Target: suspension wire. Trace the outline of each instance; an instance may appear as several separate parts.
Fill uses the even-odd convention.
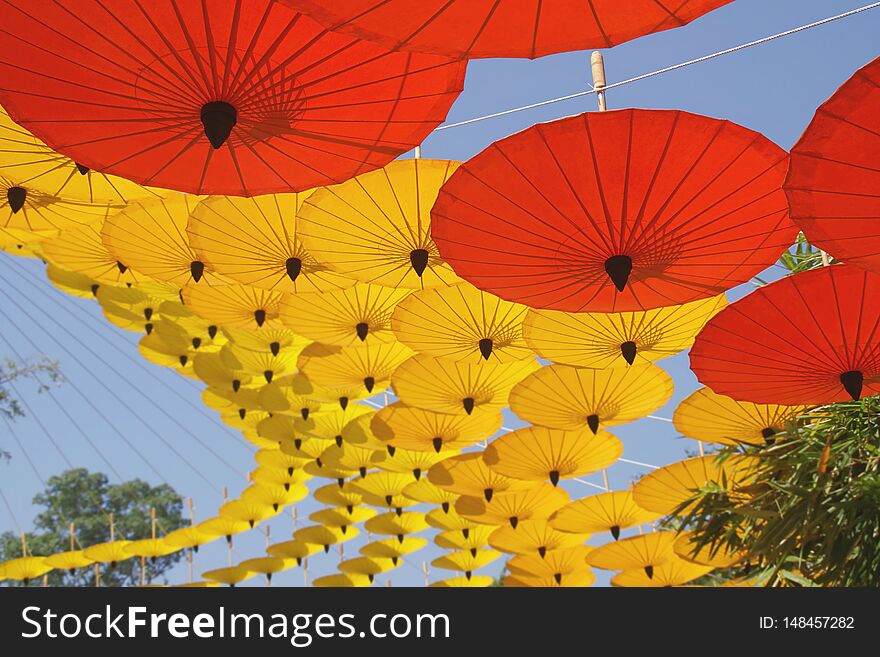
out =
[[[758,39],[690,60],[656,70],[607,85],[601,88],[602,92],[684,68],[763,44],[849,17],[880,7],[880,2],[875,2],[868,5],[775,34]],[[597,93],[597,89],[591,87],[590,89],[555,98],[452,123],[447,123],[436,128],[435,132],[472,124],[537,108]]]
[[[117,351],[124,355],[126,359],[134,363],[141,370],[175,395],[200,414],[222,429],[226,435],[235,441],[236,445],[250,451],[250,446],[238,439],[237,434],[224,424],[213,414],[209,413],[200,405],[195,403],[189,398],[156,374],[151,368],[145,365],[142,360],[135,357],[130,353],[130,344],[126,343],[126,348],[122,348],[112,343],[108,343]],[[75,308],[91,320],[96,318],[76,303],[66,307],[28,276],[21,272],[13,272],[55,304],[60,307],[91,331],[99,337],[104,338],[92,325],[75,316],[70,308]],[[181,381],[191,385],[195,390],[200,390],[199,385],[185,377],[180,377]],[[110,329],[109,325],[103,322],[97,322],[101,326]],[[118,337],[118,333],[110,330],[111,335]],[[65,299],[69,298],[65,294]]]
[[[41,386],[44,387],[47,395],[54,403],[66,418],[77,430],[100,458],[119,482],[123,482],[123,478],[115,468],[98,448],[81,426],[71,415],[68,411],[58,400],[48,386],[41,381],[35,373],[34,377]],[[16,325],[10,321],[9,317],[0,308],[0,314],[8,324],[10,324],[29,342],[36,352],[40,351],[30,337]],[[24,362],[22,355],[6,337],[0,336],[6,345],[20,362]],[[16,396],[20,396],[16,391]]]
[[[159,433],[155,432],[148,422],[128,404],[110,387],[95,374],[78,358],[70,351],[66,350],[73,360],[83,368],[109,394],[124,408],[130,412],[150,433],[154,435],[173,453],[193,471],[201,479],[218,494],[221,490],[199,470]],[[190,432],[159,406],[154,404],[158,408],[176,424],[192,437],[208,451],[215,455],[225,466],[240,476],[240,472],[218,454]],[[35,319],[11,297],[4,290],[0,290],[2,294],[14,304],[19,311],[32,322],[36,324]],[[110,370],[114,369],[97,354],[73,335],[69,334],[78,344],[104,363]],[[48,319],[64,330],[47,312],[36,306]],[[0,281],[5,280],[0,275]]]
[[[9,501],[1,488],[0,489],[0,496],[12,520],[17,533],[21,535],[23,525],[20,524],[17,518]]]

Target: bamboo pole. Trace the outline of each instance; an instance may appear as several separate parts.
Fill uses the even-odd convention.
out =
[[[606,80],[604,61],[602,53],[598,51],[594,51],[591,56],[591,69],[593,82],[593,86],[596,92],[598,107],[599,111],[606,111],[607,107],[605,94]]]
[[[70,550],[73,551],[75,550],[75,527],[74,523],[69,523],[69,530]]]

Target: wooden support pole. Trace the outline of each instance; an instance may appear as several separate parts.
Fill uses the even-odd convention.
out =
[[[602,53],[598,51],[593,51],[591,58],[591,67],[593,84],[597,97],[597,102],[599,111],[606,111],[607,107],[605,94],[606,80],[604,61]]]

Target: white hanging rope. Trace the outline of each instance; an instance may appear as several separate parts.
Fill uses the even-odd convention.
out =
[[[602,92],[677,70],[766,43],[858,14],[880,7],[880,1],[817,21],[710,54],[607,85],[601,89]],[[591,88],[587,90],[486,115],[439,126],[435,131],[441,131],[471,124],[561,102],[593,94],[598,90]]]

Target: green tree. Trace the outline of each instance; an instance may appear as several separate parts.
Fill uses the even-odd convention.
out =
[[[34,532],[27,534],[28,552],[37,557],[70,550],[69,527],[72,522],[76,528],[77,549],[109,540],[109,513],[114,515],[116,540],[135,540],[152,537],[151,509],[156,509],[157,522],[160,535],[188,524],[183,515],[183,499],[168,485],[151,486],[138,478],[119,484],[110,484],[106,475],[79,468],[68,470],[48,480],[46,490],[34,497],[33,503],[43,508],[34,521]],[[114,566],[102,565],[101,584],[107,586],[137,585],[140,580],[140,563],[138,559],[129,559]],[[49,585],[74,586],[94,586],[93,569],[82,569],[73,573],[54,571],[49,575]],[[22,556],[21,538],[10,532],[0,533],[0,562]],[[182,556],[178,553],[147,562],[147,582],[161,578]],[[18,585],[14,581],[6,585]]]
[[[14,393],[12,386],[13,382],[20,379],[35,379],[38,383],[40,392],[47,390],[49,386],[38,375],[43,374],[47,375],[51,383],[59,383],[62,378],[58,363],[45,357],[19,362],[7,358],[0,362],[0,416],[4,417],[10,421],[25,415],[20,401]],[[0,459],[10,460],[10,454],[0,446]]]

